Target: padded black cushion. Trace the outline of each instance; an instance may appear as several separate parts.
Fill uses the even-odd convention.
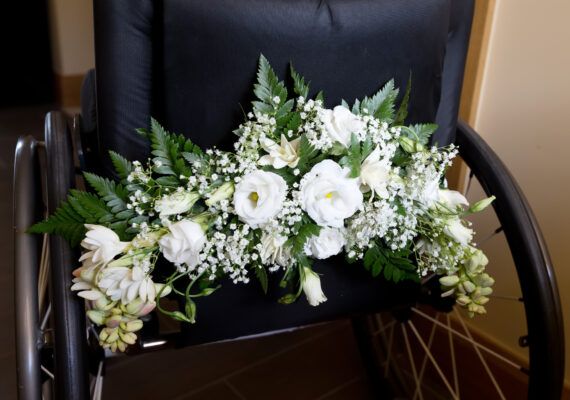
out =
[[[147,143],[134,132],[135,128],[148,126],[150,115],[158,118],[169,130],[186,135],[202,146],[216,145],[226,148],[236,139],[231,130],[241,122],[244,110],[249,110],[259,53],[265,55],[281,77],[285,77],[289,61],[310,81],[313,91],[325,90],[327,105],[335,105],[342,99],[349,101],[371,94],[392,77],[404,89],[411,71],[413,80],[409,122],[430,122],[436,119],[442,125],[435,138],[441,145],[453,140],[473,4],[472,0],[166,0],[95,0],[97,104],[99,159],[103,161],[103,172],[110,175],[110,164],[104,152],[111,148],[134,160],[147,156]],[[275,303],[275,290],[268,299],[249,288],[227,284],[219,293],[198,301],[199,323],[188,328],[187,343],[195,343],[228,338],[322,320],[359,311],[368,311],[412,299],[410,292],[371,279],[360,265],[346,266],[340,257],[316,264],[315,268],[324,274],[323,284],[330,301],[316,308],[308,307],[304,300],[287,307]]]

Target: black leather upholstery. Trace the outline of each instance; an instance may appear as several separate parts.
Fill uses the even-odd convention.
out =
[[[226,148],[235,140],[231,130],[241,122],[244,110],[248,110],[259,54],[263,53],[281,77],[285,76],[289,60],[311,82],[313,91],[325,90],[327,104],[334,105],[342,99],[349,101],[371,94],[393,76],[400,88],[404,89],[411,70],[413,79],[409,122],[430,122],[436,119],[441,126],[434,139],[441,145],[453,140],[474,0],[141,0],[94,0],[95,14],[98,159],[103,160],[102,172],[110,174],[106,150],[113,149],[134,160],[146,157],[147,144],[133,129],[148,126],[150,116],[154,116],[170,130],[184,134],[202,146],[216,145]],[[205,342],[298,325],[405,301],[405,296],[397,294],[393,286],[372,281],[360,265],[347,266],[338,258],[317,265],[316,269],[324,274],[323,285],[330,301],[317,308],[310,308],[303,300],[289,307],[275,304],[275,298],[265,298],[254,290],[229,284],[210,298],[199,299],[198,324],[188,328],[187,343]]]

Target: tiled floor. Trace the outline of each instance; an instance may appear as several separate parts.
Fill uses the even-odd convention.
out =
[[[349,324],[345,322],[337,322],[264,338],[159,352],[139,356],[119,357],[109,361],[104,386],[104,399],[167,399],[250,400],[265,399],[318,400],[362,400],[371,398]],[[14,317],[13,302],[12,203],[12,170],[14,146],[19,135],[26,134],[42,135],[44,115],[48,107],[0,110],[0,230],[0,290],[0,399],[16,399],[16,382],[13,323]]]

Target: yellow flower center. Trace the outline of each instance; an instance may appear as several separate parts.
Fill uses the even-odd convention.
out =
[[[259,196],[257,192],[252,192],[251,194],[250,192],[249,199],[255,202],[257,202],[259,198]]]
[[[328,199],[331,199],[333,197],[333,193],[331,192],[328,193],[324,196]]]

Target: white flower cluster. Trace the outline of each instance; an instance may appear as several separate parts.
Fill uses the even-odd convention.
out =
[[[73,289],[92,303],[91,320],[106,327],[100,341],[104,346],[121,350],[134,341],[133,332],[142,326],[138,318],[158,306],[157,298],[173,290],[192,306],[194,297],[209,295],[215,290],[211,285],[223,277],[235,283],[248,283],[253,270],[263,284],[265,271],[284,270],[284,283],[298,282],[297,294],[283,297],[283,302],[291,302],[303,291],[312,306],[328,300],[322,291],[319,277],[310,267],[310,259],[326,259],[344,252],[350,260],[364,259],[365,266],[377,252],[387,264],[390,252],[401,262],[403,256],[417,272],[404,272],[414,278],[431,273],[441,274],[446,296],[451,294],[472,313],[482,313],[493,282],[484,272],[485,261],[472,243],[473,231],[463,222],[467,201],[458,193],[441,188],[445,173],[458,151],[452,146],[444,149],[426,148],[411,128],[394,126],[363,109],[354,113],[343,105],[327,110],[321,100],[308,100],[299,96],[284,124],[276,112],[255,110],[235,132],[239,136],[233,154],[216,149],[184,154],[185,170],[173,179],[181,185],[165,184],[156,175],[171,174],[173,168],[164,166],[160,158],[149,162],[146,168],[136,161],[126,180],[131,188],[126,207],[135,217],[129,227],[131,242],[121,242],[115,232],[101,226],[91,226],[82,245],[88,250],[82,257],[84,265],[76,271]],[[154,283],[151,275],[161,257],[173,264],[170,277],[162,284]],[[194,322],[195,307],[188,306],[184,313],[163,311],[180,321]],[[275,111],[283,101],[281,96],[270,99]],[[177,286],[183,276],[189,282],[185,291]],[[389,272],[397,281],[404,271]],[[192,286],[199,281],[199,292]]]

